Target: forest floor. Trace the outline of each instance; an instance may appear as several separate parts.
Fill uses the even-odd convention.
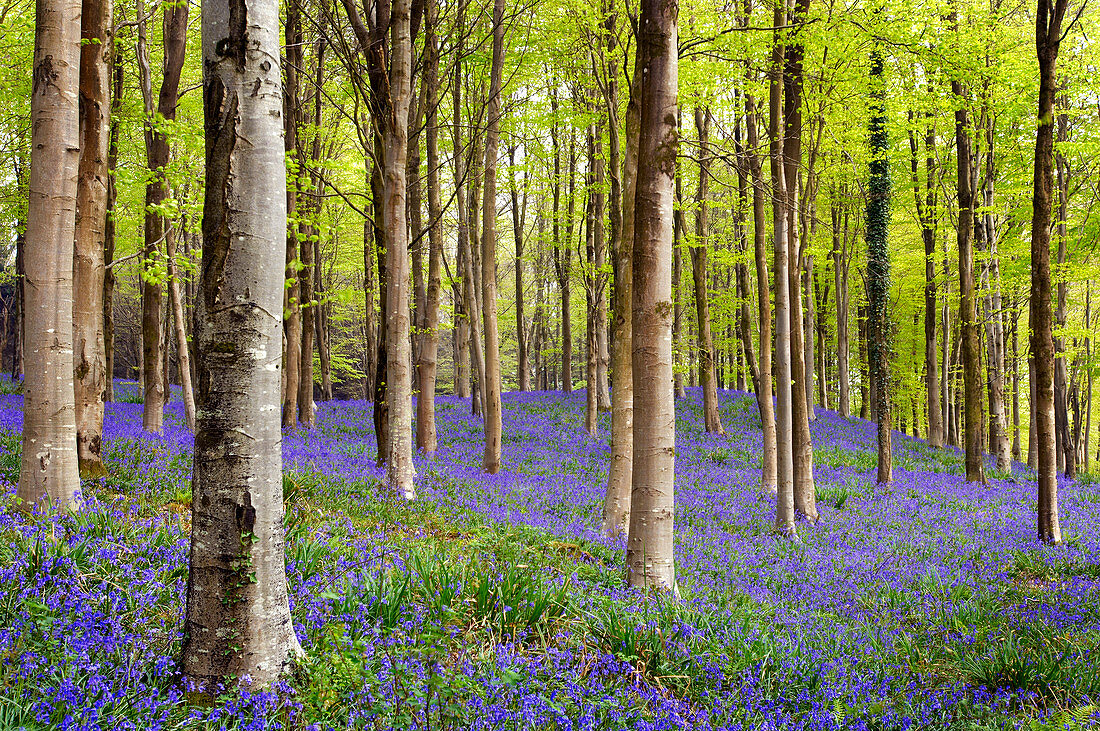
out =
[[[87,486],[85,511],[31,524],[14,511],[14,482],[18,474],[21,396],[0,395],[0,729],[725,729],[1051,729],[1096,727],[1100,684],[1100,487],[1084,477],[1060,486],[1064,547],[1044,547],[1034,542],[1035,482],[1021,465],[980,487],[963,482],[961,453],[895,434],[895,483],[876,486],[873,425],[819,408],[813,428],[820,524],[799,524],[800,545],[773,537],[774,501],[759,493],[761,434],[751,395],[720,392],[725,436],[704,434],[698,392],[678,404],[676,557],[683,600],[678,604],[623,589],[623,547],[598,535],[608,458],[606,414],[597,440],[582,431],[583,392],[504,395],[504,471],[491,478],[479,472],[482,428],[465,401],[438,397],[439,455],[418,461],[420,499],[407,504],[381,491],[368,403],[320,403],[316,430],[287,434],[284,441],[289,583],[293,617],[307,656],[290,680],[265,693],[228,692],[215,709],[187,705],[177,677],[186,578],[192,441],[173,402],[162,436],[143,435],[136,387],[121,383],[118,403],[108,404],[106,451],[111,477]]]

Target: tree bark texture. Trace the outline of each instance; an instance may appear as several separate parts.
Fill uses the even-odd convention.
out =
[[[707,286],[708,266],[709,226],[708,204],[710,167],[709,134],[711,120],[709,109],[698,107],[693,111],[698,138],[700,161],[695,216],[695,240],[691,253],[697,324],[697,344],[699,356],[704,413],[704,426],[708,433],[719,434],[723,432],[718,406],[714,351]]]
[[[196,299],[198,404],[193,481],[192,530],[182,661],[182,674],[211,695],[220,683],[234,683],[247,676],[254,684],[267,685],[286,671],[290,659],[301,652],[290,615],[285,574],[280,409],[281,313],[285,257],[286,196],[277,3],[271,0],[207,0],[202,7],[206,168],[200,296]]]
[[[111,91],[113,0],[86,0],[82,6],[79,86],[80,152],[76,208],[73,271],[73,344],[75,404],[79,466],[82,478],[97,478],[108,475],[102,460],[104,405],[110,374],[106,371],[104,321],[105,242],[108,194]]]
[[[496,180],[499,139],[499,124],[504,51],[504,0],[494,0],[492,58],[486,132],[482,240],[482,287],[485,346],[484,430],[485,436],[483,467],[488,474],[495,474],[500,471],[502,428],[500,349],[497,321],[496,246]]]
[[[80,154],[79,89],[81,21],[81,0],[44,0],[36,4],[34,67],[31,104],[31,156],[24,252],[24,403],[21,464],[17,496],[25,510],[46,502],[57,511],[79,506],[80,497],[77,433],[73,384],[73,259]]]
[[[1050,231],[1053,189],[1054,127],[1054,99],[1058,89],[1056,66],[1062,32],[1061,28],[1069,0],[1038,0],[1035,37],[1040,81],[1037,129],[1034,162],[1031,246],[1030,350],[1034,368],[1031,403],[1035,421],[1035,438],[1037,458],[1037,535],[1042,542],[1057,544],[1061,542],[1055,457],[1054,420],[1054,350],[1051,303],[1050,254]]]
[[[629,529],[626,553],[628,586],[652,587],[677,593],[673,556],[675,421],[672,362],[672,312],[671,251],[677,142],[677,3],[658,0],[641,1],[635,73],[639,75],[639,139],[633,256],[632,327],[632,360],[635,402],[634,456]]]

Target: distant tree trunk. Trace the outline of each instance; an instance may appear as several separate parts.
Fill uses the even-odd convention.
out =
[[[812,254],[805,254],[802,258],[802,265],[800,275],[805,305],[803,321],[804,359],[806,376],[804,380],[807,415],[810,422],[816,420],[814,390],[819,374],[822,380],[824,375],[816,373],[816,357],[814,343],[817,319],[815,301],[815,294],[813,289],[814,271],[814,259]]]
[[[315,328],[318,351],[318,358],[321,375],[321,400],[327,402],[333,400],[333,390],[331,366],[330,338],[331,334],[329,317],[330,303],[322,303],[315,309]],[[320,287],[319,275],[315,281],[315,290],[318,294],[318,299],[324,301],[325,292]],[[315,272],[320,275],[320,268],[318,267]]]
[[[610,240],[614,276],[612,321],[611,364],[613,378],[609,473],[603,511],[603,535],[613,538],[624,535],[629,527],[633,455],[632,266],[638,157],[638,103],[636,74],[629,90],[625,123],[626,147],[622,185],[619,178],[619,140],[617,67],[612,61],[608,67],[606,102],[608,112],[610,185]],[[616,49],[615,14],[610,13],[606,22],[609,57],[614,58]]]
[[[595,349],[595,390],[597,411],[605,412],[611,409],[608,370],[610,356],[607,336],[608,328],[608,313],[606,291],[607,277],[605,273],[607,254],[607,247],[605,227],[606,214],[606,172],[602,146],[601,126],[596,124],[594,137],[596,158],[595,171],[595,190],[593,196],[593,251],[594,255],[593,288],[594,309],[592,325]]]
[[[971,174],[971,132],[967,109],[965,105],[956,110],[957,192],[959,211],[957,238],[959,253],[960,299],[960,334],[965,405],[965,451],[966,481],[986,483],[982,455],[982,395],[979,326],[977,322],[974,288],[973,257],[974,185]],[[952,80],[952,92],[960,99],[966,98],[969,92],[959,80]]]
[[[859,304],[857,317],[860,361],[860,394],[861,398],[859,418],[864,419],[872,418],[870,411],[871,393],[871,386],[869,376],[867,338],[867,313],[865,305]]]
[[[1017,303],[1013,308],[1012,331],[1012,352],[1011,356],[1012,374],[1012,408],[1013,426],[1012,449],[1012,459],[1019,462],[1022,456],[1020,434],[1020,398],[1019,349],[1019,322],[1020,314]]]
[[[111,68],[113,0],[84,0],[81,15],[81,43],[79,80],[80,154],[76,206],[74,256],[72,275],[75,408],[79,467],[82,478],[106,477],[107,471],[102,462],[102,443],[105,391],[111,375],[106,371],[104,332],[105,231],[107,210],[109,168]]]
[[[1056,447],[1060,464],[1067,479],[1076,479],[1076,453],[1074,440],[1069,425],[1069,385],[1070,379],[1066,362],[1065,347],[1060,337],[1054,337],[1055,358],[1054,367],[1054,376]],[[1068,171],[1062,155],[1056,150],[1054,156],[1057,173],[1058,215],[1056,230],[1058,238],[1058,268],[1064,272],[1067,255],[1067,229],[1066,222],[1068,198]],[[1056,325],[1060,328],[1065,327],[1068,284],[1064,276],[1059,276],[1057,288],[1057,304],[1054,315]],[[1064,112],[1057,117],[1059,142],[1067,139],[1068,118]]]
[[[867,276],[869,320],[869,349],[871,378],[876,385],[877,400],[874,404],[877,425],[878,457],[877,481],[880,485],[892,482],[891,388],[889,374],[890,336],[889,301],[890,269],[887,239],[889,228],[891,190],[889,176],[888,143],[886,124],[884,63],[880,49],[876,47],[871,54],[871,104],[870,137],[871,154],[866,223],[868,250],[868,267]]]
[[[480,262],[480,243],[477,224],[477,201],[480,191],[480,166],[483,161],[478,133],[475,128],[470,142],[471,160],[468,168],[470,180],[467,190],[467,221],[468,227],[464,282],[464,292],[466,300],[466,310],[469,314],[469,351],[474,383],[472,390],[471,409],[472,415],[482,416],[485,397],[485,364],[482,335],[483,326],[481,313]]]
[[[109,143],[107,157],[107,190],[104,233],[103,323],[104,339],[105,385],[104,401],[114,402],[114,304],[113,299],[116,276],[112,266],[114,258],[116,235],[116,224],[114,218],[117,196],[115,173],[117,167],[120,130],[120,119],[125,65],[116,62],[116,45],[111,39],[111,65],[113,73],[113,90],[111,96]],[[18,346],[21,335],[17,330],[13,345]],[[18,347],[14,347],[12,355],[18,355]],[[21,297],[17,292],[17,307]],[[21,259],[21,254],[17,254],[17,259]]]
[[[427,164],[427,177],[429,258],[424,315],[424,330],[420,352],[419,385],[416,426],[417,447],[428,457],[434,456],[438,447],[434,400],[436,385],[439,338],[439,313],[441,294],[441,266],[443,251],[442,222],[442,209],[440,192],[438,140],[438,90],[439,50],[435,29],[438,18],[438,7],[435,0],[430,0],[427,13],[425,48],[426,56],[423,83],[426,89],[427,117],[425,132]]]
[[[526,332],[526,324],[524,310],[523,264],[524,248],[524,217],[525,207],[521,209],[514,175],[515,157],[516,149],[514,145],[509,148],[510,194],[515,252],[516,312],[517,360],[517,387],[520,392],[530,391],[530,360]],[[526,188],[523,202],[526,204]]]
[[[765,201],[768,193],[762,172],[757,105],[752,96],[746,94],[745,103],[746,137],[747,142],[746,159],[752,184],[754,255],[757,279],[758,321],[759,376],[753,383],[762,426],[763,444],[761,486],[764,492],[775,494],[778,483],[776,417],[772,383],[772,317],[767,259]],[[747,6],[741,22],[747,22],[748,10]],[[746,356],[751,348],[751,343],[746,343]]]
[[[286,4],[285,40],[287,61],[284,71],[283,105],[284,149],[294,174],[287,187],[286,195],[288,214],[291,219],[287,226],[285,254],[285,276],[287,283],[284,293],[283,318],[284,344],[282,421],[282,428],[294,428],[297,423],[299,383],[300,379],[302,324],[298,237],[297,217],[298,213],[299,166],[302,161],[298,133],[301,103],[299,79],[299,71],[303,66],[303,37],[301,25],[301,10],[299,0],[288,0]],[[368,297],[368,310],[372,306]]]
[[[569,189],[564,242],[561,237],[560,197],[561,193],[561,154],[556,123],[552,130],[553,143],[555,152],[554,199],[554,265],[559,287],[561,319],[561,375],[563,390],[567,393],[572,393],[572,340],[571,317],[571,251],[572,221],[574,209],[573,183],[575,170],[575,151],[571,139],[570,143],[569,182]],[[557,105],[556,89],[551,94],[551,104],[552,114],[556,115]]]
[[[641,1],[635,73],[639,75],[639,142],[632,294],[633,370],[635,402],[634,459],[629,530],[626,558],[628,586],[645,588],[652,586],[678,595],[673,558],[675,417],[669,301],[672,297],[671,268],[675,162],[678,143],[675,116],[677,93],[677,2]]]
[[[708,198],[710,169],[709,147],[710,110],[696,107],[694,115],[698,136],[700,162],[695,217],[695,245],[691,250],[691,254],[696,305],[698,350],[700,360],[701,384],[703,392],[704,420],[705,429],[709,433],[722,434],[723,430],[719,414],[714,359],[714,349],[711,331],[710,311],[707,290],[707,248],[709,244]]]
[[[788,276],[785,280],[789,288],[790,348],[792,388],[792,434],[794,494],[795,509],[812,523],[818,520],[813,472],[813,449],[809,426],[811,403],[807,398],[807,381],[813,362],[806,363],[800,288],[800,274],[803,263],[802,243],[799,236],[798,216],[801,209],[799,198],[799,171],[802,155],[803,47],[796,34],[788,42],[784,50],[784,82],[783,109],[785,136],[783,146],[784,168],[784,200],[788,209],[786,227],[789,251]],[[797,28],[806,16],[810,0],[796,0],[791,21]]]
[[[466,272],[466,258],[468,254],[468,228],[466,206],[466,173],[462,139],[462,73],[464,12],[465,4],[459,4],[457,21],[458,37],[452,84],[452,135],[454,170],[456,213],[456,265],[458,282],[453,285],[454,315],[455,377],[454,394],[463,399],[471,397],[471,365],[469,357],[469,336],[470,314],[466,306],[465,290]]]
[[[773,240],[775,292],[775,371],[777,398],[777,483],[776,528],[781,535],[796,539],[794,492],[794,436],[792,420],[792,368],[791,311],[789,281],[789,227],[784,160],[785,125],[783,115],[783,62],[784,52],[780,28],[786,25],[785,5],[776,5],[773,15],[774,35],[769,68],[769,118],[770,158],[773,192]]]
[[[1031,244],[1030,348],[1034,365],[1034,380],[1032,384],[1032,411],[1035,416],[1037,455],[1037,535],[1042,542],[1061,544],[1054,448],[1054,347],[1052,327],[1050,268],[1050,230],[1053,189],[1054,127],[1054,99],[1057,89],[1056,63],[1062,34],[1061,28],[1069,0],[1037,0],[1036,45],[1040,82],[1036,141],[1034,161],[1033,204]]]
[[[166,236],[169,223],[157,210],[168,197],[167,167],[170,159],[170,150],[167,137],[152,126],[154,113],[147,45],[142,37],[139,41],[139,67],[143,72],[142,86],[148,120],[145,133],[148,167],[154,178],[146,185],[146,199],[144,255],[147,271],[159,263],[161,245]],[[162,326],[163,294],[160,280],[155,275],[143,279],[142,294],[143,379],[144,387],[143,428],[150,432],[160,432],[163,425],[163,409],[167,402],[168,390],[163,376],[165,361]],[[175,120],[181,74],[185,58],[188,9],[186,3],[164,7],[162,31],[165,50],[162,79],[154,114],[168,121]],[[140,35],[144,37],[144,21],[139,25]],[[145,12],[139,5],[138,16]]]
[[[189,430],[194,432],[196,424],[196,412],[195,399],[191,375],[191,366],[186,327],[186,320],[179,285],[179,275],[175,261],[176,249],[175,232],[167,229],[165,237],[168,271],[169,302],[177,349],[178,367],[185,418]]]
[[[682,271],[682,250],[684,225],[683,220],[680,166],[677,165],[674,182],[674,192],[675,200],[673,232],[673,264],[672,275],[673,297],[673,329],[672,333],[674,368],[674,399],[686,399],[682,360],[683,355],[682,338],[682,302],[681,293],[683,276]],[[679,108],[677,114],[677,137],[679,134]]]
[[[585,235],[585,258],[587,266],[584,271],[583,278],[586,300],[585,392],[586,396],[585,425],[586,432],[592,437],[596,437],[598,420],[597,373],[598,347],[596,331],[597,306],[596,301],[596,288],[597,270],[595,248],[597,221],[599,217],[597,199],[601,197],[597,180],[597,169],[601,166],[596,149],[596,126],[590,123],[587,130],[587,148],[588,154],[586,180]]]
[[[57,511],[79,507],[80,491],[73,377],[73,259],[80,151],[79,109],[78,104],[81,25],[81,0],[44,0],[36,4],[34,63],[31,105],[31,157],[25,241],[25,371],[21,469],[16,497],[27,511],[44,502]]]
[[[385,252],[385,315],[383,319],[386,345],[385,398],[388,421],[386,460],[388,489],[406,499],[415,499],[415,471],[412,459],[411,347],[410,342],[408,234],[406,215],[406,180],[408,141],[407,119],[412,93],[412,0],[395,0],[388,18],[371,17],[369,30],[360,17],[353,0],[343,0],[344,8],[360,46],[363,50],[380,47],[389,53],[372,54],[368,59],[371,87],[372,115],[381,140],[381,191]]]
[[[314,381],[313,354],[316,337],[316,310],[319,306],[315,284],[319,279],[318,274],[320,245],[317,224],[320,209],[319,178],[317,170],[320,164],[322,128],[322,90],[324,78],[324,42],[318,42],[315,55],[316,73],[314,80],[311,148],[307,168],[303,170],[300,178],[305,192],[300,202],[299,241],[301,264],[300,280],[299,284],[302,308],[301,318],[302,334],[299,373],[298,422],[308,430],[314,426]]]
[[[482,287],[485,346],[484,428],[485,438],[483,468],[488,474],[495,474],[500,470],[502,429],[500,352],[497,322],[496,245],[496,184],[503,63],[504,18],[505,0],[494,0],[492,58],[487,116],[482,237]]]
[[[848,250],[849,214],[846,204],[842,210],[835,201],[832,206],[833,246],[832,253],[836,294],[837,361],[838,383],[838,408],[842,418],[848,418],[850,414],[849,334],[848,329],[849,300],[848,289]],[[843,218],[843,232],[841,228],[841,218]]]
[[[925,184],[922,198],[918,164],[919,146],[917,134],[911,129],[909,133],[911,173],[914,199],[920,223],[925,255],[924,320],[925,348],[925,393],[928,416],[928,443],[935,448],[943,448],[944,430],[940,402],[939,370],[937,360],[936,322],[938,314],[935,271],[936,233],[934,213],[936,202],[935,189],[936,184],[935,129],[929,120],[924,138],[926,158],[925,163]],[[909,118],[912,125],[916,115],[910,111]]]

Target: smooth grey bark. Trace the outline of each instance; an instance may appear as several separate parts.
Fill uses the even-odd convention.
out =
[[[504,0],[494,0],[492,55],[485,150],[485,172],[482,211],[483,216],[482,237],[482,307],[485,343],[484,392],[483,410],[485,439],[483,461],[483,469],[491,475],[499,472],[501,464],[502,418],[500,353],[497,316],[496,251],[496,179],[498,156],[502,79],[504,55]]]
[[[633,467],[633,448],[632,285],[632,266],[638,154],[638,119],[637,76],[631,83],[625,121],[625,153],[621,188],[619,183],[618,88],[615,64],[609,64],[608,81],[606,95],[610,149],[611,187],[611,244],[614,282],[613,289],[611,364],[613,379],[612,399],[611,452],[607,487],[604,502],[602,530],[605,536],[614,537],[625,535],[629,526],[631,487]],[[613,56],[616,42],[614,27],[617,18],[610,14],[607,23],[609,56]],[[621,212],[617,203],[621,198]]]
[[[273,0],[206,0],[202,7],[206,168],[200,293],[196,299],[198,403],[193,480],[192,531],[181,669],[185,677],[210,696],[220,684],[233,684],[246,678],[263,687],[286,672],[292,658],[302,655],[290,615],[285,573],[280,412],[281,312],[285,257],[286,195],[277,3]]]
[[[695,223],[695,241],[691,253],[697,325],[697,344],[699,355],[705,429],[708,433],[719,434],[724,433],[718,409],[713,338],[711,330],[710,305],[707,291],[709,230],[709,213],[708,209],[710,166],[709,134],[711,119],[709,108],[696,107],[694,117],[700,151],[699,176],[696,200]]]
[[[102,440],[105,396],[110,375],[106,370],[104,318],[105,243],[108,195],[111,91],[113,0],[87,0],[82,4],[79,97],[80,131],[80,156],[76,208],[73,271],[73,324],[75,411],[79,465],[82,478],[97,478],[108,475],[102,460]]]
[[[31,156],[24,252],[24,399],[21,468],[16,496],[25,510],[47,502],[55,511],[79,507],[80,491],[73,379],[73,264],[78,170],[80,154],[79,123],[79,77],[81,22],[81,0],[42,0],[36,4],[34,63],[31,105]]]
[[[774,203],[772,207],[775,296],[775,351],[777,478],[776,529],[779,534],[797,540],[794,499],[794,440],[792,418],[792,368],[791,313],[789,281],[789,228],[784,161],[785,126],[782,113],[783,93],[783,46],[780,31],[775,30],[769,68],[769,110],[768,133],[770,140],[769,153]],[[773,26],[778,29],[786,26],[786,10],[778,4],[773,13]]]
[[[1055,352],[1051,306],[1050,255],[1050,231],[1053,189],[1054,127],[1054,105],[1058,87],[1056,67],[1062,32],[1061,28],[1069,0],[1038,0],[1035,39],[1040,81],[1033,181],[1033,210],[1031,230],[1031,248],[1030,347],[1033,364],[1031,410],[1034,415],[1037,458],[1037,536],[1043,542],[1057,544],[1062,542],[1059,518],[1057,481],[1055,471],[1054,364]]]
[[[442,211],[440,192],[438,138],[439,134],[438,105],[439,48],[435,28],[438,17],[438,6],[435,0],[430,0],[425,27],[426,61],[423,80],[426,102],[428,107],[425,132],[427,179],[429,257],[420,359],[416,428],[417,447],[427,456],[433,456],[438,448],[434,402],[438,365],[439,333],[439,313],[442,287],[441,266],[443,252]]]
[[[671,302],[672,233],[677,142],[677,0],[641,0],[635,70],[639,80],[639,146],[635,212],[632,307],[633,354],[632,359],[635,404],[634,453],[631,506],[626,556],[628,586],[653,587],[678,595],[673,558],[675,417],[673,382]]]

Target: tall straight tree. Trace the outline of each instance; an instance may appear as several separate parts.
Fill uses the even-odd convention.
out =
[[[164,50],[161,83],[155,104],[152,95],[152,78],[145,30],[144,9],[140,1],[138,5],[139,25],[138,60],[146,118],[145,133],[147,164],[152,177],[146,186],[143,254],[145,261],[141,296],[142,308],[143,428],[150,432],[160,432],[163,425],[163,411],[168,397],[168,385],[165,381],[165,352],[162,320],[163,310],[163,291],[161,279],[156,272],[161,263],[161,245],[169,234],[169,223],[160,209],[170,194],[167,176],[170,153],[169,141],[163,129],[159,128],[161,121],[174,121],[178,104],[180,81],[186,54],[187,3],[171,3],[163,6],[162,31]]]
[[[496,181],[501,105],[500,101],[503,69],[504,13],[504,0],[495,0],[493,14],[493,38],[485,154],[482,241],[482,287],[485,346],[485,399],[483,405],[485,442],[482,468],[490,474],[496,474],[500,469],[502,429],[500,352],[497,318],[496,253]]]
[[[632,267],[638,151],[638,111],[635,74],[630,88],[625,121],[625,155],[621,185],[619,179],[618,71],[613,61],[609,66],[605,89],[608,118],[611,178],[610,199],[611,246],[613,267],[613,289],[611,363],[613,377],[609,475],[603,510],[603,534],[609,537],[617,537],[627,532],[629,524],[633,453],[632,286]],[[609,13],[606,21],[609,56],[613,58],[617,42],[615,30],[616,14]]]
[[[921,229],[925,255],[925,302],[924,321],[925,343],[925,381],[928,427],[928,444],[938,448],[944,446],[944,428],[940,402],[940,383],[937,359],[936,324],[938,313],[935,269],[936,237],[935,209],[936,201],[936,185],[935,128],[931,120],[931,113],[927,114],[924,138],[925,164],[924,189],[922,194],[919,172],[919,137],[912,127],[917,117],[910,111],[909,118],[911,127],[908,133],[911,156],[910,160],[914,200]]]
[[[286,7],[285,35],[286,41],[286,62],[284,70],[284,147],[295,175],[287,187],[287,207],[290,220],[287,226],[285,260],[287,286],[284,295],[284,351],[282,425],[286,428],[294,428],[297,422],[301,358],[302,323],[297,214],[298,187],[296,172],[301,159],[298,131],[301,105],[299,72],[303,67],[303,41],[300,0],[288,0]],[[366,306],[371,309],[369,298]]]
[[[711,121],[710,108],[697,107],[694,111],[694,118],[699,144],[699,178],[697,191],[695,217],[695,242],[690,251],[692,265],[697,321],[697,342],[703,397],[705,430],[709,433],[722,434],[723,430],[718,410],[717,388],[713,340],[711,332],[710,304],[707,291],[709,231],[708,207],[710,168],[709,133]]]
[[[773,242],[775,293],[775,350],[777,474],[776,529],[781,535],[796,539],[793,454],[794,442],[792,419],[791,319],[790,290],[787,284],[790,273],[788,206],[784,204],[786,187],[784,159],[785,125],[783,117],[783,50],[781,30],[786,24],[786,12],[784,4],[776,3],[773,13],[774,36],[769,69],[769,107],[768,134],[770,139],[769,154],[773,193]]]
[[[890,266],[887,239],[889,227],[891,186],[889,174],[888,143],[886,124],[884,62],[880,48],[875,48],[871,55],[870,175],[866,217],[866,231],[868,250],[868,264],[867,279],[869,319],[869,350],[871,378],[875,384],[876,401],[873,405],[877,430],[878,458],[877,480],[880,485],[892,482],[892,462],[889,361],[890,349],[889,291],[890,283]]]
[[[972,160],[971,127],[967,108],[968,90],[960,80],[954,79],[951,83],[956,105],[955,128],[957,163],[957,195],[959,211],[957,238],[959,254],[960,302],[960,333],[965,409],[965,469],[967,481],[985,483],[984,467],[982,457],[982,384],[980,356],[980,334],[977,319],[974,286],[973,228],[974,220],[974,184],[972,172]],[[957,17],[952,12],[952,22],[957,31]]]
[[[517,387],[519,391],[531,391],[530,378],[530,362],[529,347],[524,309],[524,282],[523,273],[525,216],[527,199],[526,175],[525,180],[523,200],[521,205],[515,179],[515,158],[516,146],[512,145],[508,150],[510,178],[510,203],[513,225],[513,235],[515,247],[516,325],[517,349]]]
[[[1054,400],[1054,348],[1052,328],[1050,259],[1050,231],[1053,189],[1054,127],[1054,103],[1057,90],[1057,58],[1063,34],[1062,27],[1069,0],[1037,0],[1035,40],[1040,82],[1033,182],[1033,216],[1031,230],[1031,251],[1030,346],[1034,369],[1032,399],[1037,447],[1037,532],[1039,540],[1055,544],[1061,543],[1056,472]]]
[[[441,266],[443,251],[443,239],[441,227],[442,209],[440,193],[438,138],[439,134],[438,103],[439,42],[436,33],[439,11],[437,1],[429,0],[425,28],[425,63],[423,80],[427,110],[425,137],[427,164],[428,229],[429,249],[428,278],[425,295],[424,328],[421,338],[416,428],[417,447],[427,456],[433,456],[438,448],[434,400],[436,385],[439,338],[439,313],[441,294]]]
[[[81,0],[46,0],[36,3],[34,65],[31,105],[31,155],[25,240],[24,335],[24,399],[21,465],[17,496],[26,510],[47,500],[55,510],[78,506],[80,491],[73,381],[73,266],[78,167],[80,158],[78,90],[79,86],[81,22]]]
[[[410,335],[408,235],[405,200],[408,138],[407,120],[412,94],[412,0],[395,0],[387,13],[380,8],[368,15],[369,27],[362,20],[352,0],[342,1],[361,49],[368,57],[372,101],[372,116],[381,153],[381,197],[382,231],[385,247],[385,335],[386,349],[385,398],[388,415],[388,434],[386,441],[387,480],[391,491],[408,499],[415,498],[415,470],[412,460],[412,369]],[[384,52],[387,37],[389,41],[389,53]]]
[[[284,280],[286,208],[279,42],[279,10],[277,0],[205,0],[202,7],[206,164],[202,259],[196,321],[198,408],[193,479],[192,528],[182,663],[182,674],[212,696],[220,683],[235,683],[245,675],[262,687],[284,673],[292,656],[302,654],[290,615],[285,573],[280,414],[281,307]]]
[[[676,120],[677,98],[677,0],[641,0],[635,73],[639,78],[639,137],[633,256],[632,327],[632,362],[635,405],[633,470],[629,527],[626,554],[628,586],[653,587],[677,593],[673,553],[675,420],[672,349],[672,284],[671,279],[675,169],[678,145]]]
[[[81,476],[88,478],[104,477],[107,473],[102,460],[102,439],[105,397],[109,378],[106,368],[104,317],[105,244],[108,190],[108,150],[110,139],[111,55],[113,47],[111,39],[113,0],[84,0],[81,17],[80,98],[80,157],[77,196],[73,272],[74,377],[78,454]]]
[[[811,522],[818,520],[813,472],[813,447],[809,425],[812,409],[810,382],[812,378],[813,362],[806,360],[805,338],[813,336],[804,332],[800,287],[804,243],[799,235],[799,217],[802,210],[800,177],[803,129],[804,47],[801,35],[811,0],[795,0],[788,22],[792,25],[784,50],[783,77],[784,156],[783,196],[786,206],[789,274],[786,280],[789,288],[790,348],[792,387],[792,426],[794,498],[795,509]]]

